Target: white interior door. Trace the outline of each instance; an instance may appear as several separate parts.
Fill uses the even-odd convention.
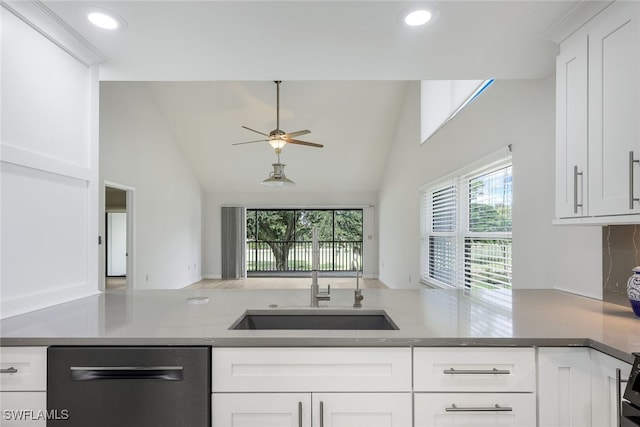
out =
[[[107,214],[107,276],[126,276],[127,272],[127,214],[123,212],[111,212]]]

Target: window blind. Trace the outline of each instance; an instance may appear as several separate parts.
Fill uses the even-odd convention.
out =
[[[458,175],[445,184],[423,190],[423,259],[422,280],[427,283],[442,286],[460,286],[470,288],[511,289],[512,271],[512,168],[509,157],[500,163],[493,162],[491,166],[478,169],[474,172]]]

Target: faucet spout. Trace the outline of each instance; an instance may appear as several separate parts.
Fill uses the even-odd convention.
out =
[[[312,231],[312,280],[310,292],[311,292],[311,298],[310,307],[319,307],[319,301],[330,301],[330,285],[327,286],[327,291],[325,292],[320,291],[318,283],[319,248],[317,227],[314,227]]]
[[[360,271],[356,271],[356,288],[354,292],[354,302],[353,307],[356,308],[361,308],[362,306],[362,301],[364,298],[363,294],[362,296],[362,291],[359,287],[359,279]]]

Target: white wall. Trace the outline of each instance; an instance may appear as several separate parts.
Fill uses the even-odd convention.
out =
[[[135,264],[134,289],[164,289],[181,288],[201,279],[201,235],[202,195],[200,185],[153,102],[145,85],[102,82],[100,88],[100,182],[106,181],[134,188],[135,197],[133,211],[135,250],[133,255]]]
[[[97,293],[97,193],[97,69],[74,58],[53,41],[57,37],[33,22],[25,23],[6,8],[0,6],[2,50],[0,56],[2,129],[1,133],[0,192],[0,319]],[[49,17],[37,15],[37,10],[31,18],[38,18],[38,23],[47,24]],[[23,19],[31,19],[25,12]]]
[[[404,109],[386,166],[384,179],[379,194],[380,266],[380,279],[393,288],[419,287],[420,267],[420,186],[452,172],[509,144],[513,146],[514,184],[513,219],[513,285],[515,289],[554,288],[565,288],[576,266],[584,267],[579,276],[590,278],[590,282],[572,285],[572,291],[594,295],[595,284],[600,278],[601,262],[595,262],[596,254],[602,248],[593,228],[566,229],[552,226],[554,197],[555,83],[555,77],[542,80],[522,80],[498,81],[428,141],[424,145],[419,145],[419,86],[416,82],[408,88]],[[579,262],[580,259],[587,261],[588,265]]]
[[[207,193],[204,202],[203,229],[203,276],[207,278],[221,278],[221,206],[244,206],[250,208],[290,208],[295,207],[332,208],[367,207],[363,208],[363,264],[364,268],[363,276],[369,278],[378,278],[378,247],[376,210],[377,192],[350,193],[337,191],[328,193],[299,193],[275,188],[273,191],[256,193]]]

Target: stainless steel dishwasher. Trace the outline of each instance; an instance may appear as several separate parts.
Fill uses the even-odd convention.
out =
[[[170,427],[211,427],[211,347],[168,346],[112,347],[81,347],[53,346],[48,348],[47,369],[47,409],[61,414],[66,409],[67,419],[47,420],[47,426],[82,427],[135,427],[165,426]]]

